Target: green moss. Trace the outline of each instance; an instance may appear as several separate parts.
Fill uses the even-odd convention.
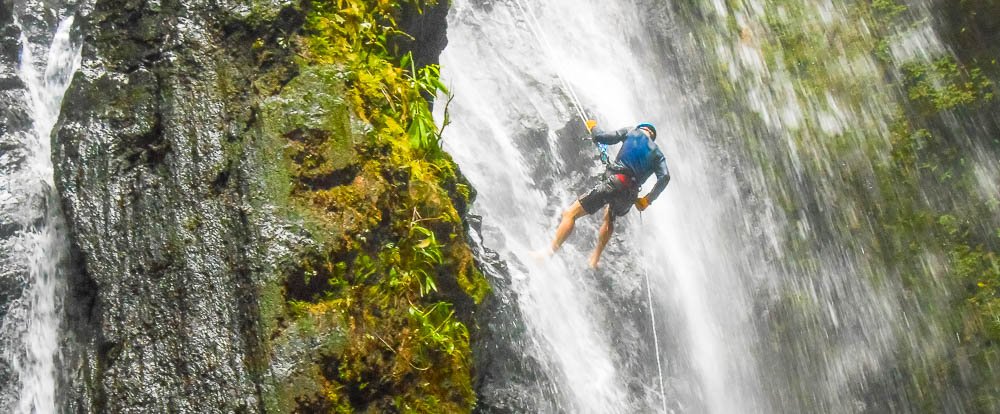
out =
[[[886,23],[893,23],[899,15],[907,10],[908,7],[899,3],[895,0],[872,0],[871,4],[871,8],[875,22],[887,24]]]
[[[454,307],[479,303],[490,290],[485,278],[476,268],[466,237],[462,214],[473,196],[471,188],[460,179],[455,165],[440,147],[424,95],[442,90],[436,67],[415,69],[405,57],[391,56],[385,42],[401,33],[394,26],[401,6],[395,2],[349,0],[341,2],[313,2],[307,14],[305,35],[289,42],[298,46],[298,73],[262,103],[259,115],[263,136],[258,153],[267,160],[265,179],[260,189],[274,203],[278,213],[296,224],[314,243],[287,266],[279,284],[265,288],[262,316],[275,358],[311,338],[333,338],[297,363],[287,380],[275,384],[267,400],[274,411],[375,412],[470,412],[474,404],[467,315],[455,315]],[[413,1],[419,8],[433,2]]]
[[[351,131],[349,110],[343,98],[343,82],[336,78],[344,74],[331,64],[314,67],[305,67],[278,95],[267,100],[262,107],[261,117],[265,135],[284,138],[285,153],[283,157],[292,161],[292,175],[300,181],[320,181],[342,169],[358,161],[355,146],[361,139]]]
[[[461,248],[465,242],[464,240],[456,240],[452,242],[461,245],[454,248],[458,253],[454,254],[450,260],[454,260],[453,267],[458,269],[456,279],[460,288],[477,304],[481,303],[484,298],[490,293],[492,289],[488,281],[476,265],[470,250]]]
[[[286,313],[284,291],[279,284],[271,283],[264,286],[260,291],[259,298],[260,318],[262,322],[262,330],[265,332],[274,332],[278,331],[280,321],[286,317]]]
[[[907,89],[909,99],[917,105],[926,114],[930,114],[962,107],[969,107],[983,104],[994,99],[994,86],[992,81],[984,76],[979,68],[974,68],[967,70],[961,66],[952,58],[946,57],[937,60],[929,64],[914,62],[903,65],[901,69],[904,77],[903,82]]]
[[[294,301],[289,303],[290,310],[286,316],[292,321],[282,328],[282,334],[274,337],[272,341],[272,353],[279,354],[282,360],[278,361],[280,370],[275,370],[276,383],[263,398],[268,412],[351,412],[349,403],[345,400],[333,398],[329,395],[329,389],[340,387],[329,379],[332,373],[324,371],[325,365],[316,363],[301,363],[301,361],[323,361],[341,354],[346,346],[346,324],[342,311],[328,304],[315,304]]]

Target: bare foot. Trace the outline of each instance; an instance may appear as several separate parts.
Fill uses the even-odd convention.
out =
[[[597,269],[598,267],[599,261],[599,257],[591,257],[589,261],[589,268],[592,269]]]
[[[544,261],[550,257],[555,253],[549,248],[545,248],[543,249],[529,252],[529,255],[533,258],[538,261]]]

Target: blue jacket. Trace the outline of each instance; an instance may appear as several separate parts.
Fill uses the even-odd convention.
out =
[[[609,145],[623,143],[616,156],[614,166],[618,169],[624,169],[630,172],[640,185],[655,173],[658,180],[647,196],[650,201],[655,200],[668,184],[670,180],[669,170],[664,156],[653,140],[648,137],[643,131],[636,129],[623,128],[609,133],[595,129],[593,139],[597,142]]]

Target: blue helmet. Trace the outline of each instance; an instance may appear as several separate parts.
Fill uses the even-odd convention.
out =
[[[647,128],[651,131],[653,135],[653,139],[655,140],[657,136],[657,132],[654,125],[653,125],[649,123],[642,123],[636,126],[637,129],[642,128]]]

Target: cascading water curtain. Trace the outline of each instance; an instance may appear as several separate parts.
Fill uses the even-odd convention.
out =
[[[3,356],[16,374],[17,392],[13,406],[6,409],[16,413],[56,413],[56,383],[64,273],[69,248],[67,230],[54,184],[50,136],[58,118],[63,96],[80,62],[80,46],[71,40],[74,18],[70,16],[60,22],[52,37],[47,56],[33,56],[32,45],[23,31],[20,76],[27,89],[27,104],[33,128],[26,136],[29,142],[25,143],[27,158],[15,177],[7,177],[12,190],[19,193],[22,201],[20,208],[21,233],[16,236],[13,247],[27,273],[26,287],[21,298],[15,300],[3,321],[3,332],[8,342]]]
[[[613,2],[582,0],[455,0],[449,20],[449,43],[442,57],[442,74],[455,96],[449,108],[453,124],[445,128],[444,144],[479,192],[474,209],[483,216],[485,244],[498,250],[519,279],[514,286],[535,346],[524,351],[543,362],[558,400],[550,412],[661,412],[642,275],[650,276],[669,411],[726,413],[853,412],[892,393],[891,361],[901,341],[897,328],[906,324],[893,270],[869,254],[879,231],[856,224],[866,216],[858,207],[864,198],[837,182],[838,166],[857,159],[836,159],[830,146],[856,136],[860,141],[842,145],[864,148],[884,141],[888,108],[895,108],[891,88],[882,84],[873,55],[829,59],[833,81],[853,80],[865,86],[824,90],[816,96],[780,64],[781,43],[764,41],[772,28],[807,22],[807,28],[835,27],[841,34],[853,25],[851,7],[821,1],[671,2],[652,0]],[[607,129],[652,121],[661,133],[658,142],[670,165],[674,181],[647,212],[620,218],[601,271],[586,271],[586,256],[593,247],[600,216],[582,218],[563,251],[547,261],[532,260],[530,252],[544,248],[551,239],[560,211],[593,185],[602,169],[577,119],[576,100]],[[736,103],[725,107],[707,85],[717,68]],[[859,106],[847,102],[858,89],[871,92]],[[888,43],[902,50],[913,40]],[[865,133],[848,134],[859,125]]]
[[[684,117],[677,74],[658,67],[657,46],[643,37],[643,16],[635,4],[591,1],[549,1],[515,0],[500,2],[454,1],[449,23],[449,44],[442,56],[443,77],[455,95],[449,109],[453,123],[445,128],[444,143],[479,192],[475,208],[484,218],[485,244],[500,251],[516,276],[515,289],[536,347],[524,351],[543,362],[558,401],[545,412],[623,413],[712,408],[718,412],[750,405],[742,400],[747,393],[726,383],[730,361],[722,343],[739,344],[739,336],[724,337],[713,310],[705,274],[723,267],[729,262],[696,249],[713,242],[718,226],[699,227],[705,221],[712,222],[727,200],[711,196],[717,184],[700,187],[712,166],[704,148],[690,141],[688,121]],[[661,126],[661,144],[677,178],[642,219],[635,211],[616,221],[616,233],[598,271],[587,271],[587,257],[595,242],[600,214],[578,220],[577,228],[560,253],[547,260],[534,260],[530,252],[543,249],[550,242],[561,211],[595,183],[603,169],[593,145],[582,139],[585,134],[575,101],[607,130],[649,121]],[[662,361],[667,403],[664,409],[655,343],[666,358]],[[705,220],[691,220],[680,209],[700,210]],[[660,337],[655,340],[649,310],[653,308]],[[697,256],[675,257],[674,252],[691,249]],[[654,292],[646,292],[645,275],[648,274]],[[686,246],[697,233],[696,245]]]

